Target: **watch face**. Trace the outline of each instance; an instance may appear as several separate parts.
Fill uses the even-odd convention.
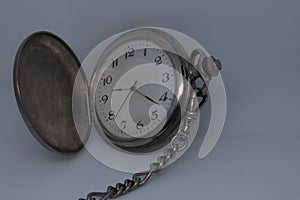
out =
[[[178,90],[182,84],[181,78],[178,74],[178,69],[181,65],[179,57],[171,53],[158,48],[154,43],[136,40],[125,43],[117,48],[113,49],[98,67],[103,68],[102,72],[97,74],[94,83],[95,89],[94,99],[95,97],[95,113],[97,117],[97,121],[101,127],[100,132],[104,133],[109,140],[117,146],[127,150],[134,149],[133,151],[138,152],[137,148],[141,148],[165,133],[167,127],[169,127],[175,123],[180,114],[178,102]],[[148,146],[147,149],[156,149]],[[160,146],[158,143],[153,146]],[[170,124],[172,120],[173,124]]]

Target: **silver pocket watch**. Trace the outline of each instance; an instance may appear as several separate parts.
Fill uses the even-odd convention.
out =
[[[31,35],[23,43],[19,49],[16,57],[14,69],[14,81],[16,98],[22,115],[27,126],[40,143],[52,151],[65,154],[73,154],[81,150],[84,145],[88,146],[92,129],[111,149],[117,152],[139,156],[147,155],[154,152],[160,154],[155,161],[148,163],[149,168],[134,174],[132,178],[113,186],[109,186],[105,192],[90,192],[85,199],[89,200],[98,199],[113,199],[129,192],[145,184],[152,175],[171,163],[180,152],[185,151],[190,143],[191,127],[195,122],[200,110],[208,98],[208,86],[213,77],[217,76],[221,68],[221,62],[206,52],[202,47],[194,48],[179,32],[161,28],[143,27],[119,33],[102,42],[81,64],[66,43],[53,34],[45,32],[39,32]]]

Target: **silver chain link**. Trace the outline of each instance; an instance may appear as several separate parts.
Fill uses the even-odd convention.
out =
[[[185,150],[188,146],[190,134],[190,129],[207,97],[207,86],[205,83],[203,88],[195,88],[202,91],[202,100],[198,107],[197,100],[197,96],[194,92],[191,99],[186,112],[184,113],[183,122],[178,130],[176,135],[172,139],[170,143],[170,148],[166,149],[163,156],[158,157],[156,162],[151,163],[149,166],[149,170],[144,172],[136,173],[132,176],[132,179],[127,179],[122,183],[118,183],[114,186],[109,186],[105,192],[92,192],[87,195],[86,199],[82,198],[78,200],[105,200],[114,199],[126,194],[129,192],[134,190],[147,183],[152,176],[158,172],[164,167],[175,157],[178,152]],[[191,59],[193,63],[196,59],[197,55],[203,56],[203,52],[198,50],[193,52],[192,51]]]
[[[86,199],[81,198],[78,200],[103,200],[114,199],[119,197],[129,192],[134,190],[148,182],[148,181],[152,175],[160,171],[164,167],[175,157],[177,152],[185,150],[188,146],[191,125],[192,125],[198,114],[199,109],[197,107],[196,109],[188,110],[185,114],[184,120],[183,121],[183,125],[179,129],[177,133],[172,139],[170,145],[171,147],[165,150],[163,156],[158,157],[156,162],[151,163],[149,166],[149,170],[145,172],[137,173],[133,175],[131,180],[127,179],[122,183],[118,183],[114,186],[109,186],[105,192],[92,192],[87,195]],[[193,102],[196,99],[192,99]]]

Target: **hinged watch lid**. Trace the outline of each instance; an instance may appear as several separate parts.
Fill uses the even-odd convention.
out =
[[[17,53],[14,65],[14,75],[13,73],[15,94],[20,111],[25,122],[34,137],[43,145],[50,150],[56,152],[64,154],[73,154],[81,150],[84,145],[82,141],[86,141],[88,136],[88,132],[83,136],[79,136],[75,126],[72,111],[72,95],[74,82],[80,66],[80,62],[69,46],[61,39],[52,33],[44,32],[38,32],[29,36],[21,45]]]

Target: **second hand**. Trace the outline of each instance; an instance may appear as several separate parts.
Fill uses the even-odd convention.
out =
[[[128,89],[130,90],[122,103],[118,111],[115,116],[116,119],[117,117],[117,116],[121,110],[129,96],[131,92],[135,90],[135,86],[137,82],[136,80],[135,83]]]

